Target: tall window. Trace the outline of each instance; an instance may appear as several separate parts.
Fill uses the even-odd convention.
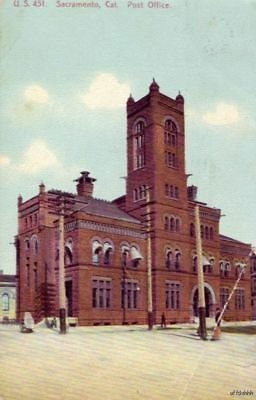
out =
[[[103,246],[104,254],[104,265],[110,265],[111,261],[112,246],[111,245],[109,242],[105,242]]]
[[[180,269],[181,265],[181,255],[180,251],[176,250],[175,259],[175,266],[176,270]]]
[[[222,287],[221,289],[220,287],[220,306],[223,308],[228,299],[229,295],[229,288]],[[229,309],[229,305],[228,304],[227,309]]]
[[[92,249],[92,260],[93,264],[98,264],[100,263],[100,259],[102,251],[102,246],[100,242],[96,240],[93,242]]]
[[[172,146],[176,146],[177,140],[177,127],[175,123],[170,119],[169,119],[165,121],[164,130],[164,137],[165,145]]]
[[[111,308],[112,288],[112,283],[110,279],[106,278],[93,278],[92,283],[92,307],[95,308],[103,308],[107,309]]]
[[[245,308],[245,290],[240,288],[237,288],[235,292],[235,309],[238,310],[244,310]]]
[[[139,282],[126,279],[125,279],[124,283],[122,280],[121,291],[121,306],[122,308],[131,309],[136,309],[138,308],[138,304],[139,288],[138,283]]]
[[[180,309],[180,283],[174,282],[166,282],[166,307],[167,309],[178,310]]]
[[[2,296],[2,311],[9,311],[10,305],[10,303],[9,305],[10,301],[8,293],[4,293]]]
[[[171,250],[169,248],[166,253],[166,258],[165,263],[166,261],[166,267],[170,269],[172,268],[173,264],[173,254]]]
[[[145,126],[143,121],[139,121],[136,125],[135,127],[134,146],[134,165],[135,169],[138,169],[144,167],[145,163]]]

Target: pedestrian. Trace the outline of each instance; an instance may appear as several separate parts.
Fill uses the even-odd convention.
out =
[[[220,326],[221,320],[219,317],[220,317],[221,313],[219,308],[217,308],[216,311],[215,317],[215,321],[218,327]]]
[[[162,313],[161,318],[161,327],[165,327],[166,329],[166,318],[164,313]]]

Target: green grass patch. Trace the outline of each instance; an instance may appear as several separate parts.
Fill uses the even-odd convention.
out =
[[[247,326],[231,326],[221,327],[221,332],[232,333],[245,334],[252,335],[256,335],[256,325],[249,325]]]

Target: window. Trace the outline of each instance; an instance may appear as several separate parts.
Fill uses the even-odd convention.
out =
[[[166,253],[166,267],[170,269],[172,268],[173,264],[173,256],[172,251],[168,249]]]
[[[33,235],[31,238],[31,245],[33,254],[37,254],[38,252],[38,240],[36,235]]]
[[[112,287],[112,283],[110,279],[106,278],[93,278],[92,283],[92,307],[95,308],[99,308],[110,309],[111,307]]]
[[[26,238],[24,242],[25,246],[25,250],[29,250],[30,248],[30,243],[29,238]]]
[[[3,293],[2,298],[2,311],[9,311],[10,305],[10,301],[8,293]]]
[[[96,240],[93,242],[92,249],[93,254],[92,256],[92,260],[93,264],[99,264],[100,262],[100,258],[102,251],[102,246],[100,242]]]
[[[245,308],[245,290],[240,288],[237,288],[235,292],[235,309],[238,310],[244,310]]]
[[[134,168],[137,169],[144,167],[145,163],[145,126],[143,121],[139,121],[135,126],[134,147]]]
[[[111,261],[112,246],[111,245],[109,242],[105,242],[103,246],[104,256],[104,265],[110,265]]]
[[[65,246],[64,253],[64,260],[65,266],[71,265],[72,263],[73,256],[72,253],[71,249],[67,246]]]
[[[138,282],[136,281],[126,279],[121,281],[121,306],[122,308],[131,309],[137,309],[138,307],[138,302],[139,290]]]
[[[35,291],[38,287],[38,273],[37,268],[37,264],[35,261],[34,266],[34,285]]]
[[[166,282],[166,308],[168,309],[175,310],[179,310],[180,308],[180,283],[174,282]]]
[[[181,226],[181,221],[179,217],[169,216],[164,216],[164,229],[165,231],[174,232],[180,232]]]
[[[223,308],[229,297],[229,288],[222,287],[221,289],[220,287],[220,304],[221,308]],[[227,309],[229,309],[229,305],[228,304]]]
[[[180,252],[176,250],[175,259],[175,266],[176,270],[180,269],[181,265],[181,254]]]
[[[169,119],[165,121],[164,130],[164,139],[165,145],[176,147],[177,137],[177,127],[175,123],[170,119]]]
[[[166,184],[165,185],[165,195],[170,198],[174,199],[178,199],[179,197],[179,189],[178,187],[171,184],[172,185]]]
[[[230,270],[231,272],[231,266],[229,261],[225,260],[224,261],[220,261],[220,269],[221,277],[227,278],[229,275]]]
[[[138,187],[133,190],[133,197],[135,202],[141,200],[145,200],[146,198],[146,185],[142,185]]]
[[[195,235],[195,228],[194,223],[190,223],[190,237],[194,237]]]
[[[176,165],[176,157],[175,153],[167,151],[165,151],[165,164],[170,167],[175,167]]]

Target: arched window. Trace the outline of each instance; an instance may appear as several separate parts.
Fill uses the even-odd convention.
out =
[[[122,266],[125,268],[128,264],[129,259],[129,255],[130,249],[128,245],[123,245],[121,249]]]
[[[134,145],[134,168],[137,169],[144,167],[145,163],[145,125],[143,121],[139,121],[135,126]]]
[[[105,242],[103,246],[104,256],[104,265],[110,265],[111,261],[111,254],[113,249],[110,243],[109,242]]]
[[[175,228],[176,232],[178,232],[180,231],[180,220],[177,218],[175,222],[175,226],[176,230]]]
[[[213,229],[214,228],[210,227],[209,232],[209,236],[210,240],[213,240]]]
[[[207,225],[205,228],[205,239],[209,239],[209,229]]]
[[[29,250],[30,248],[30,242],[29,238],[26,238],[24,241],[25,246],[25,250]]]
[[[176,270],[180,269],[181,263],[181,252],[178,250],[176,250],[175,257],[175,266]]]
[[[175,228],[174,218],[172,216],[170,219],[170,231],[173,232]]]
[[[2,298],[2,311],[9,311],[10,305],[10,301],[9,294],[7,293],[3,293]]]
[[[169,248],[166,253],[166,267],[170,269],[171,267],[172,269],[173,263],[173,255],[171,250]]]
[[[169,219],[166,215],[164,218],[164,230],[167,231],[169,230]]]
[[[72,264],[72,259],[73,257],[72,252],[69,246],[65,246],[64,253],[64,262],[67,267],[69,265]]]
[[[92,260],[93,264],[99,264],[100,262],[100,256],[102,252],[102,246],[100,242],[96,240],[95,240],[92,245]]]
[[[175,123],[170,119],[169,119],[165,121],[164,130],[164,140],[166,145],[171,146],[176,146],[177,138],[177,127]]]
[[[33,254],[37,254],[38,252],[38,240],[36,235],[33,235],[31,238],[31,243]]]

